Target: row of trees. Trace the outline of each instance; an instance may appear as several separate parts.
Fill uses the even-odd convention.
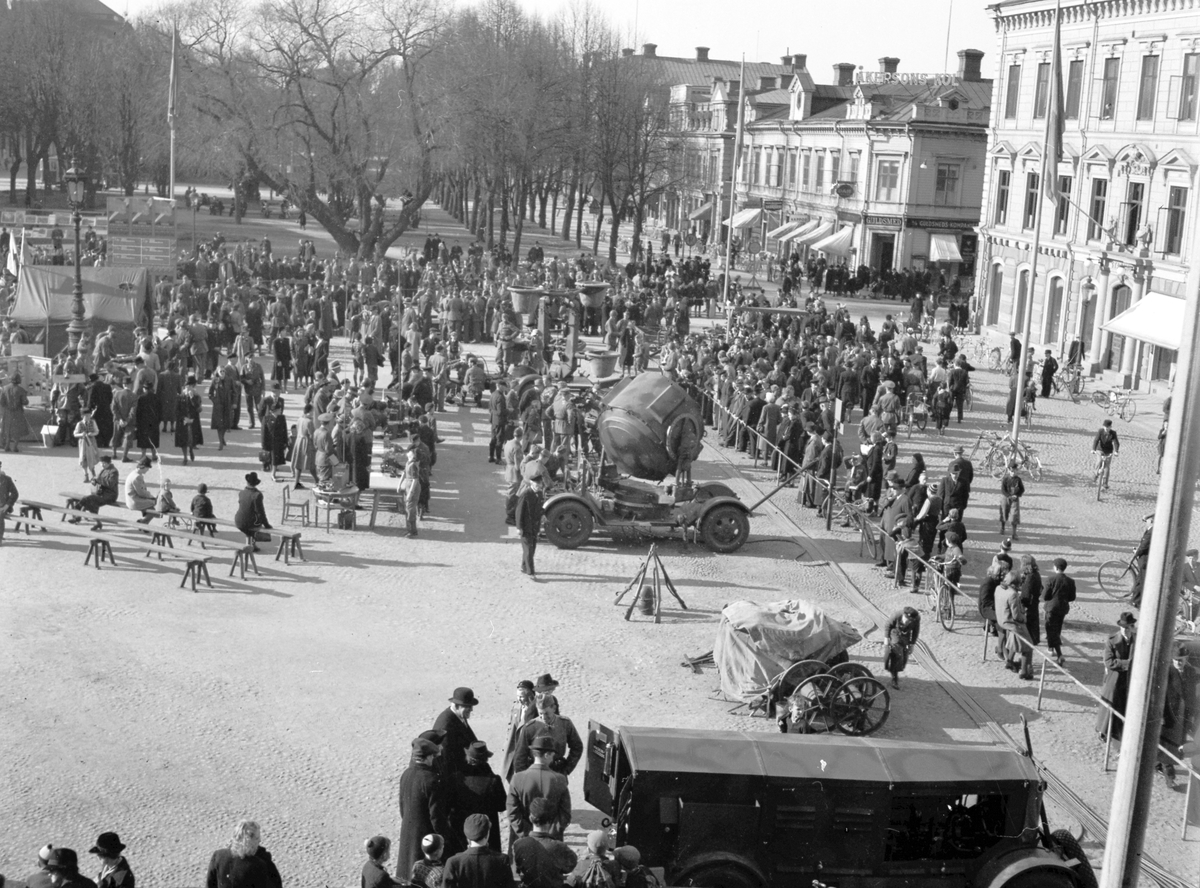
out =
[[[584,213],[605,219],[610,257],[615,260],[618,223],[630,218],[639,234],[644,210],[672,181],[676,138],[668,127],[668,90],[639,59],[622,59],[617,34],[588,0],[549,20],[529,16],[512,0],[489,0],[462,10],[445,0],[267,0],[251,5],[238,0],[183,0],[107,37],[91,33],[71,20],[57,0],[18,2],[0,19],[0,82],[19,86],[0,92],[0,120],[20,149],[12,175],[24,160],[31,171],[53,151],[115,177],[128,193],[166,165],[166,93],[173,27],[178,29],[178,175],[269,187],[308,213],[349,253],[364,256],[383,251],[415,223],[421,206],[433,194],[469,229],[520,254],[524,222],[529,218],[582,246]],[[599,248],[599,223],[590,246]],[[240,213],[246,193],[234,201]]]

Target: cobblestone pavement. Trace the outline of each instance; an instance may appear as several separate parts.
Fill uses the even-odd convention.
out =
[[[303,530],[307,562],[286,567],[262,555],[260,576],[229,580],[223,556],[213,565],[214,590],[180,591],[178,569],[118,547],[118,568],[82,569],[83,551],[77,540],[57,534],[7,539],[0,551],[0,760],[7,764],[0,790],[0,816],[10,827],[0,850],[0,871],[17,880],[28,874],[37,848],[47,841],[85,851],[101,830],[119,831],[140,881],[169,888],[202,884],[208,857],[242,815],[256,818],[289,886],[357,885],[364,839],[377,832],[398,835],[396,794],[410,739],[430,724],[455,685],[471,685],[482,702],[473,720],[477,734],[499,751],[514,681],[548,671],[560,680],[563,710],[583,732],[588,721],[773,731],[769,721],[728,714],[731,704],[715,699],[716,675],[680,668],[681,656],[711,650],[718,610],[729,600],[805,597],[868,631],[872,619],[844,598],[843,574],[885,614],[916,596],[895,590],[857,554],[859,545],[837,529],[830,535],[784,491],[752,521],[753,540],[738,555],[723,557],[675,542],[660,548],[689,610],[668,604],[661,626],[639,617],[627,623],[613,602],[645,556],[645,546],[598,541],[572,553],[539,547],[539,583],[519,574],[520,545],[502,519],[501,474],[486,462],[487,415],[457,406],[443,415],[432,508],[417,540],[403,540],[397,515],[384,515],[375,531]],[[1082,588],[1066,628],[1068,669],[1090,687],[1101,683],[1100,645],[1120,608],[1094,587],[1095,566],[1130,549],[1155,496],[1153,409],[1121,429],[1125,454],[1114,467],[1113,493],[1099,508],[1082,480],[1098,409],[1056,401],[1043,405],[1029,439],[1044,455],[1047,477],[1031,487],[1018,552],[1067,557]],[[931,625],[925,634],[939,662],[1013,735],[1025,715],[1037,753],[1104,817],[1113,775],[1103,775],[1090,702],[1065,679],[1048,675],[1044,711],[1034,710],[1034,690],[992,661],[980,664],[981,626],[969,615],[951,634]],[[910,666],[882,737],[981,742],[989,737],[917,662]],[[183,468],[169,451],[162,470],[185,504],[198,481],[209,483],[218,515],[231,517],[244,472],[257,467],[258,434],[241,430],[224,452],[207,443],[197,465]],[[35,448],[3,459],[25,496],[49,499],[80,486],[73,452]],[[997,428],[1002,376],[980,373],[976,413],[944,438],[919,433],[902,444],[902,465],[918,446],[933,466],[945,465],[952,443],[973,443],[979,427]],[[1183,799],[1158,785],[1147,850],[1193,883],[1198,871],[1195,846],[1176,841]],[[709,441],[696,475],[724,479],[751,501],[767,483],[762,471]],[[984,479],[970,511],[968,589],[999,539],[989,517],[997,500]],[[583,802],[582,767],[572,778],[576,843],[600,816]],[[855,658],[880,671],[879,633],[871,632],[854,650]],[[272,521],[281,511],[281,487],[263,485]],[[289,396],[289,419],[300,400]]]

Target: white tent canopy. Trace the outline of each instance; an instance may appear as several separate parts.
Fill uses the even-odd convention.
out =
[[[795,239],[795,245],[809,245],[813,244],[827,236],[833,229],[834,222],[823,222],[803,235]]]
[[[958,263],[964,262],[958,247],[956,235],[934,233],[930,235],[930,261],[935,262]]]
[[[767,238],[776,238],[785,232],[797,226],[799,223],[792,221],[788,221],[767,232],[766,235]]]
[[[1181,334],[1183,326],[1185,300],[1149,291],[1137,302],[1121,313],[1102,325],[1102,330],[1167,349],[1178,350],[1181,344]]]
[[[810,221],[802,223],[792,230],[787,232],[779,239],[781,244],[794,240],[811,231],[819,225],[819,220],[810,220]]]
[[[730,218],[724,220],[723,224],[728,225],[734,229],[738,229],[746,227],[756,222],[763,213],[762,208],[745,208],[738,211]]]
[[[846,226],[839,231],[824,238],[812,244],[812,250],[822,252],[831,255],[843,256],[848,255],[851,249],[853,226]]]

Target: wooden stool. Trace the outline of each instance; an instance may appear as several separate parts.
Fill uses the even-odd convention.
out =
[[[234,557],[231,567],[229,575],[232,576],[236,570],[240,568],[240,578],[245,579],[246,569],[248,565],[253,569],[255,575],[260,575],[256,563],[253,552],[253,543],[241,548]]]
[[[180,589],[190,581],[192,592],[196,591],[197,580],[202,579],[208,587],[213,588],[209,575],[207,563],[211,555],[195,558],[188,558],[186,571],[180,584]]]
[[[109,541],[105,538],[97,536],[90,539],[88,552],[85,557],[85,567],[93,557],[95,557],[94,566],[98,571],[101,567],[101,563],[106,557],[113,566],[116,564]]]
[[[14,520],[13,531],[15,533],[20,531],[22,524],[20,517],[26,517],[34,519],[38,521],[43,521],[43,516],[40,506],[28,505],[24,505],[19,508],[19,518]],[[30,532],[30,524],[24,523],[24,532],[28,536]],[[49,532],[44,526],[40,528],[44,532]]]
[[[294,555],[299,557],[301,561],[306,561],[301,548],[300,541],[300,532],[295,533],[280,534],[280,543],[274,560],[278,561],[282,555],[286,564],[290,564],[290,557]]]

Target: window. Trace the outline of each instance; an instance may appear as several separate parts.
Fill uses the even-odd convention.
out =
[[[758,148],[753,149],[751,174],[750,179],[750,184],[759,184],[761,180],[762,149]]]
[[[1034,119],[1044,119],[1046,115],[1050,82],[1050,63],[1045,62],[1038,64],[1036,75],[1035,100],[1034,105]]]
[[[1174,255],[1181,255],[1185,225],[1188,188],[1173,185],[1169,190],[1165,236],[1164,253]]]
[[[1079,114],[1084,64],[1083,60],[1074,60],[1069,63],[1064,112],[1066,119],[1078,119]]]
[[[1015,119],[1017,115],[1021,68],[1020,64],[1012,64],[1008,70],[1005,105],[1005,119]]]
[[[850,169],[848,181],[857,183],[859,170],[860,155],[857,151],[850,154]]]
[[[809,152],[804,152],[801,163],[801,190],[806,191],[810,190],[810,172],[811,156]]]
[[[934,205],[943,206],[957,206],[959,202],[959,195],[960,165],[955,163],[937,163]]]
[[[1007,170],[998,170],[997,175],[997,186],[994,219],[992,224],[999,225],[1006,225],[1011,179],[1011,172]]]
[[[1196,119],[1198,75],[1200,75],[1200,53],[1190,53],[1184,55],[1180,88],[1180,97],[1178,111],[1178,119],[1184,121],[1191,121]]]
[[[1115,115],[1120,59],[1116,58],[1108,58],[1104,60],[1100,107],[1099,112],[1100,118],[1106,120],[1113,119]]]
[[[1027,173],[1026,179],[1027,183],[1024,202],[1022,228],[1027,231],[1035,226],[1039,201],[1039,175],[1035,173]]]
[[[797,168],[798,152],[794,151],[789,154],[789,160],[788,183],[790,187],[795,188],[797,180]]]
[[[1070,176],[1059,176],[1058,185],[1060,196],[1056,207],[1054,229],[1054,235],[1066,235],[1070,211],[1069,197],[1073,180]]]
[[[823,190],[824,183],[825,163],[825,154],[823,151],[816,154],[815,175],[815,190],[819,192]]]
[[[1159,70],[1159,56],[1153,55],[1143,56],[1140,78],[1136,120],[1154,120]]]
[[[1089,208],[1088,240],[1098,240],[1102,233],[1106,208],[1108,180],[1093,178]]]
[[[878,164],[875,199],[880,201],[893,202],[898,199],[899,171],[899,160],[880,160]]]
[[[836,185],[840,180],[840,165],[841,155],[840,151],[835,151],[830,153],[830,183]]]
[[[1128,247],[1137,244],[1137,236],[1142,223],[1144,211],[1145,183],[1139,182],[1129,182],[1127,189],[1127,199],[1123,208],[1124,214],[1123,241]]]

